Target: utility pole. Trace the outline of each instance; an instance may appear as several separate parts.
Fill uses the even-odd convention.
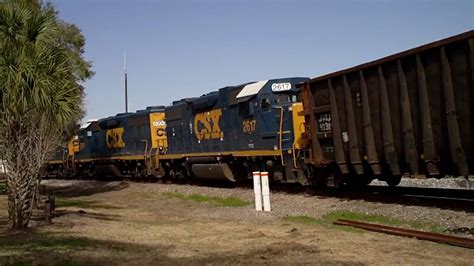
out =
[[[127,85],[128,87],[127,77],[126,60],[126,52],[124,52],[124,79],[125,85],[124,83],[125,97],[125,113],[128,113],[128,90]]]

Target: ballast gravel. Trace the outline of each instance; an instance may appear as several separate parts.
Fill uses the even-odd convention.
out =
[[[86,181],[44,180],[42,184],[56,189],[68,191],[85,188],[87,193],[92,192],[94,186],[98,188],[97,193],[122,189],[127,187],[127,192],[136,195],[140,193],[144,194],[148,200],[173,200],[166,197],[163,193],[174,192],[189,195],[197,194],[213,197],[236,197],[252,203],[243,207],[229,207],[209,208],[204,212],[200,209],[193,209],[193,202],[189,202],[187,209],[183,210],[196,217],[202,217],[235,220],[241,220],[250,219],[264,222],[291,216],[309,216],[317,219],[334,211],[350,211],[368,214],[381,215],[405,221],[414,221],[441,226],[460,236],[474,238],[471,233],[474,229],[474,217],[473,213],[462,211],[421,206],[410,206],[394,203],[369,202],[362,200],[342,199],[344,198],[315,196],[304,193],[297,194],[279,191],[272,191],[271,196],[272,212],[258,212],[254,210],[254,199],[253,188],[227,188],[191,185],[187,184],[177,184],[149,183],[116,181],[110,182]]]
[[[461,189],[469,189],[474,190],[474,176],[470,176],[469,178],[459,177],[453,177],[437,179],[435,178],[424,178],[421,176],[416,176],[412,178],[406,177],[403,178],[398,186],[407,187],[415,187],[434,188],[438,188]],[[373,180],[370,185],[376,185],[387,186],[386,182],[377,180]]]
[[[329,213],[335,211],[352,211],[367,214],[382,215],[405,221],[416,221],[428,224],[438,225],[468,237],[474,237],[474,235],[465,234],[466,229],[470,229],[474,228],[474,215],[469,212],[445,209],[435,207],[413,206],[409,206],[393,203],[388,203],[370,202],[362,200],[356,200],[344,199],[333,197],[324,197],[305,194],[291,194],[279,191],[271,193],[272,212],[258,212],[254,211],[254,195],[252,189],[242,188],[222,188],[188,185],[166,184],[135,184],[130,186],[131,191],[136,190],[136,192],[144,191],[151,193],[161,194],[165,192],[173,192],[182,193],[187,195],[198,194],[219,197],[237,197],[253,203],[243,208],[224,208],[228,219],[244,219],[255,218],[264,220],[278,218],[283,218],[289,216],[299,216],[306,215],[315,218],[320,218]],[[193,215],[209,217],[213,215],[218,215],[222,218],[222,213],[207,212],[207,213],[197,212]]]

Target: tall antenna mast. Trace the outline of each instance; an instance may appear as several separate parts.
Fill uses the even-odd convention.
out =
[[[125,85],[124,83],[125,97],[125,113],[128,113],[128,90],[127,85],[128,87],[127,76],[126,59],[126,52],[124,52],[124,79]]]

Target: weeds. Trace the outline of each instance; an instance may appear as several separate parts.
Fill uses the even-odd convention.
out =
[[[56,207],[72,207],[86,209],[116,209],[117,207],[105,204],[101,204],[100,202],[91,200],[69,199],[71,198],[57,198],[56,201]]]
[[[182,193],[176,192],[163,192],[162,195],[169,198],[174,198],[188,201],[199,202],[206,202],[218,206],[237,207],[249,205],[251,203],[236,197],[213,197],[205,195],[197,194],[187,195]]]
[[[78,251],[89,252],[94,252],[98,251],[119,253],[127,255],[131,252],[133,252],[141,247],[121,242],[97,240],[84,237],[60,235],[53,233],[30,233],[23,235],[0,237],[0,265],[8,264],[19,265],[90,265],[90,263],[83,262],[79,262],[69,255]]]
[[[344,219],[379,224],[398,227],[402,227],[439,233],[445,231],[445,229],[438,225],[428,224],[416,221],[405,221],[385,216],[348,211],[340,210],[342,211],[334,211],[329,213],[318,219],[308,216],[289,216],[284,218],[284,221],[289,222],[307,225],[321,225],[327,227],[340,229],[344,231],[355,232],[364,232],[364,230],[351,227],[333,225],[333,223],[339,219]]]
[[[93,248],[96,246],[94,241],[86,238],[76,237],[61,237],[43,234],[37,234],[39,235],[24,237],[16,237],[0,238],[0,245],[5,251],[9,250],[20,250],[32,252],[45,251],[45,252],[52,251],[59,252],[57,251],[62,251],[66,252],[73,249],[84,249],[88,247]]]

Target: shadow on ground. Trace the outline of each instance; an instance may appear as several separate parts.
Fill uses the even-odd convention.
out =
[[[76,215],[76,217],[82,217],[100,220],[105,221],[116,221],[120,220],[122,216],[118,215],[110,214],[105,214],[92,212],[88,212],[83,210],[76,211],[66,210],[59,210],[54,212],[53,218],[56,218],[67,215],[69,216],[72,215]]]
[[[66,197],[71,197],[88,196],[100,193],[112,191],[116,191],[124,189],[130,185],[124,181],[112,181],[108,182],[106,181],[84,180],[43,180],[41,185],[40,190],[42,194],[53,194],[57,196]]]
[[[166,258],[166,254],[171,247],[155,245],[153,247],[139,244],[116,241],[110,241],[98,240],[91,238],[51,233],[43,233],[29,232],[27,233],[0,237],[0,265],[11,264],[18,265],[29,264],[40,265],[85,265],[136,264],[136,260],[140,259],[139,254],[154,252],[157,258]]]
[[[342,265],[346,264],[357,265],[357,262],[347,262],[335,260],[327,260],[317,248],[290,242],[269,243],[267,247],[256,249],[246,253],[201,253],[195,249],[192,256],[176,257],[170,256],[171,252],[177,251],[174,245],[145,245],[128,242],[99,240],[91,238],[52,233],[42,233],[30,232],[19,235],[0,237],[0,265],[10,264],[19,265],[29,264],[40,265],[141,265],[155,264],[204,265],[214,264],[218,265],[235,264],[260,264],[279,263],[290,264],[295,257],[308,257],[304,263],[331,265]]]

